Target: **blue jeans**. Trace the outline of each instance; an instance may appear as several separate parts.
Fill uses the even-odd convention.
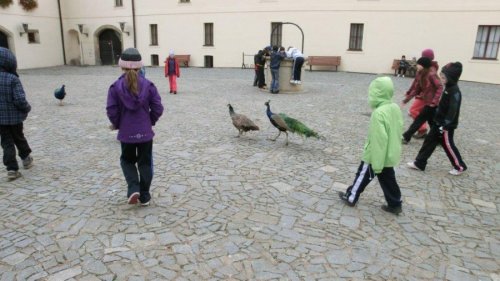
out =
[[[279,91],[279,68],[277,69],[271,69],[272,82],[271,83],[271,88],[270,90],[274,92],[277,91]]]

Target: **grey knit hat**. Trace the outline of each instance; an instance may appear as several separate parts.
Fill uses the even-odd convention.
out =
[[[143,65],[142,58],[138,50],[134,48],[127,48],[121,55],[119,61],[119,66],[123,68],[132,69],[140,69]]]

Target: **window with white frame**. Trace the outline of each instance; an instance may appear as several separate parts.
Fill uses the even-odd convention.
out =
[[[123,5],[123,0],[115,0],[115,6],[118,7],[122,7]]]
[[[179,3],[190,3],[190,0],[179,0]]]
[[[488,25],[480,25],[478,28],[477,36],[476,36],[474,52],[473,57],[475,59],[498,59],[498,52],[500,40],[500,26]]]

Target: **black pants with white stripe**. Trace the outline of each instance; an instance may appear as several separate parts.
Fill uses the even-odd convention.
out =
[[[385,167],[382,172],[376,175],[378,179],[381,187],[383,191],[388,206],[393,207],[397,207],[402,205],[400,188],[397,183],[395,176],[394,167]],[[374,177],[375,175],[374,171],[372,169],[371,165],[362,161],[357,171],[356,176],[352,185],[347,189],[346,194],[348,198],[348,201],[355,204],[358,200],[361,194]]]
[[[428,160],[434,151],[437,145],[441,144],[454,169],[461,171],[465,171],[467,168],[466,164],[463,161],[460,153],[455,145],[454,140],[454,129],[447,131],[440,132],[438,126],[436,125],[431,127],[428,135],[425,139],[423,144],[414,162],[417,167],[422,170],[425,170]]]

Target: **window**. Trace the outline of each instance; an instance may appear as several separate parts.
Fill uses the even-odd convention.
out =
[[[500,26],[479,26],[475,44],[473,59],[497,59],[500,39]]]
[[[178,2],[183,3],[190,3],[190,0],[181,0]]]
[[[358,24],[352,23],[350,29],[350,30],[349,50],[358,51],[362,51],[363,31],[364,24]]]
[[[123,5],[123,0],[115,0],[115,6],[118,7],[122,7]]]
[[[154,66],[159,66],[159,56],[156,54],[152,54],[151,57],[151,65]]]
[[[204,24],[205,32],[204,30],[205,37],[204,46],[214,46],[213,37],[213,23],[206,23]]]
[[[207,68],[213,68],[213,56],[204,56],[204,67]]]
[[[271,44],[273,46],[282,46],[282,23],[277,22],[273,22],[272,24],[271,22],[271,33],[272,31]]]
[[[39,43],[40,43],[39,32],[36,30],[31,30],[27,32],[28,38],[28,43],[34,43],[32,44]]]
[[[150,45],[155,46],[159,45],[158,44],[158,31],[157,24],[150,24],[150,36],[151,38]]]

